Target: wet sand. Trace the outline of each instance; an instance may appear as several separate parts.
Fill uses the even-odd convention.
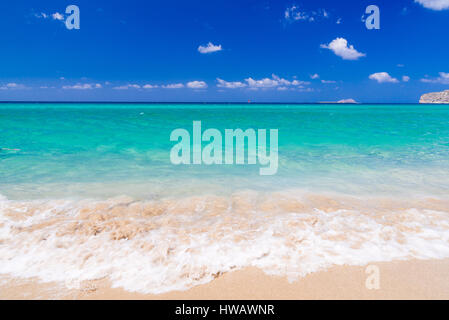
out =
[[[64,284],[46,283],[41,283],[34,279],[14,279],[7,276],[0,276],[0,299],[153,299],[202,299],[206,300],[223,299],[285,299],[289,300],[300,299],[449,299],[449,259],[444,260],[424,260],[398,261],[383,263],[374,263],[369,266],[377,266],[379,271],[379,289],[368,289],[366,285],[367,279],[373,280],[373,272],[376,268],[369,269],[367,274],[367,266],[362,267],[352,266],[338,266],[325,271],[313,273],[294,282],[289,282],[285,277],[270,276],[255,268],[250,268],[221,275],[208,284],[198,286],[185,291],[172,292],[160,295],[156,295],[128,292],[118,288],[111,288],[109,283],[106,279],[82,282],[80,289],[68,289]],[[368,281],[372,285],[376,285],[375,281]]]

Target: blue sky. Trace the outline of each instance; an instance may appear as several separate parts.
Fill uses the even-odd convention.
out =
[[[256,102],[317,102],[353,99],[359,102],[417,102],[422,93],[449,89],[449,0],[343,0],[287,1],[275,0],[143,1],[79,0],[29,1],[17,0],[0,3],[0,101],[138,101],[233,102],[250,100]],[[373,4],[380,8],[380,30],[368,30],[363,20],[366,7]],[[80,8],[80,29],[68,30],[65,25],[66,7],[73,4]]]

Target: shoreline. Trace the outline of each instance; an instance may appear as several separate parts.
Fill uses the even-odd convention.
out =
[[[114,300],[209,300],[294,300],[309,299],[313,300],[356,299],[404,299],[408,300],[419,299],[449,299],[449,259],[441,260],[416,260],[373,263],[368,266],[377,266],[379,271],[379,289],[367,289],[366,282],[371,273],[367,272],[367,266],[335,266],[326,271],[315,272],[290,283],[286,277],[272,276],[267,275],[261,269],[249,268],[224,274],[209,283],[197,286],[185,291],[176,291],[158,295],[129,292],[119,288],[111,288],[110,282],[105,279],[82,282],[80,289],[68,289],[63,284],[51,283],[41,283],[34,279],[16,279],[4,275],[0,275],[0,299],[30,300],[34,299],[93,300],[109,299]]]

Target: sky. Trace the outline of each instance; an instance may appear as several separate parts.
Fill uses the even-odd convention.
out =
[[[34,1],[17,0],[0,2],[0,101],[84,101],[179,102],[332,102],[344,100],[366,103],[417,103],[421,94],[449,89],[449,0],[306,0],[294,1],[272,0],[171,0],[126,0],[48,0]],[[370,4],[379,7],[380,29],[368,29],[366,9]],[[75,4],[79,9],[79,29],[67,27],[66,20],[74,21],[65,8]]]

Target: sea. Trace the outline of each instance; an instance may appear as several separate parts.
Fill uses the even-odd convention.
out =
[[[107,279],[112,286],[135,292],[158,294],[175,290],[185,290],[211,281],[225,273],[250,267],[261,268],[266,274],[285,276],[292,282],[311,273],[342,265],[366,265],[381,261],[449,258],[449,105],[347,104],[175,104],[89,103],[1,103],[0,108],[0,274],[18,278],[33,278],[43,282],[58,282],[70,288],[78,288],[86,281]],[[224,134],[226,129],[278,130],[276,175],[260,175],[260,164],[174,164],[169,156],[176,143],[169,138],[175,129],[184,129],[192,133],[194,121],[201,121],[202,130],[215,129]]]

